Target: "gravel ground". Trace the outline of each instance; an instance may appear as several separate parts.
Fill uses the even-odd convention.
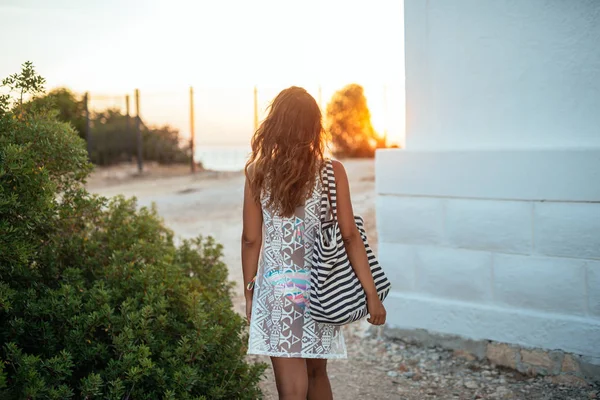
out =
[[[331,360],[328,367],[335,399],[401,399],[410,400],[433,399],[452,399],[469,400],[476,399],[547,400],[562,399],[567,400],[600,399],[600,386],[574,387],[551,383],[550,378],[525,376],[515,371],[497,367],[485,361],[476,360],[469,354],[458,351],[451,351],[436,347],[427,348],[398,340],[386,339],[369,330],[366,321],[344,328],[349,358],[345,360]],[[268,368],[262,387],[266,400],[278,399],[272,370]],[[251,360],[269,362],[268,358],[252,356]]]

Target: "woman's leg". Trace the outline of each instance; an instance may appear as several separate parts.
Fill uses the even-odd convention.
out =
[[[306,359],[308,378],[308,400],[332,400],[333,398],[331,387],[327,373],[327,359]]]
[[[308,384],[307,366],[304,359],[300,358],[293,358],[271,357],[271,359],[275,375],[276,384],[280,400],[307,400]]]

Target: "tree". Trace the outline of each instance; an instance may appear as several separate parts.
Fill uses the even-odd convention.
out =
[[[349,84],[335,93],[327,106],[326,114],[327,122],[326,129],[332,138],[333,146],[333,151],[336,156],[349,157],[373,157],[375,149],[383,144],[381,139],[375,131],[371,123],[371,118],[363,87],[357,84]]]
[[[10,94],[0,96],[0,109],[4,114],[12,104],[15,108],[15,116],[20,117],[24,112],[24,96],[30,95],[35,97],[44,91],[45,80],[43,77],[36,75],[32,62],[25,62],[22,66],[22,70],[20,74],[15,73],[2,80],[2,85],[8,88],[10,92],[17,92],[17,98],[12,98]]]

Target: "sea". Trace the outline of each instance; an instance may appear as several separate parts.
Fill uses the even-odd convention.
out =
[[[197,162],[201,162],[205,169],[219,171],[238,171],[243,170],[246,162],[250,154],[251,150],[250,146],[221,146],[209,145],[207,146],[197,145],[195,151],[195,159]]]

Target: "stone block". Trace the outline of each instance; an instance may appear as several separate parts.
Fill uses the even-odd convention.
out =
[[[595,383],[600,383],[600,357],[586,356],[581,356],[578,361],[583,378],[584,377],[590,381],[597,382]]]
[[[578,360],[572,355],[570,354],[565,354],[565,355],[562,362],[561,368],[561,372],[566,373],[580,374],[582,372],[581,371]]]
[[[501,343],[489,342],[486,353],[486,357],[494,364],[514,369],[516,369],[517,363],[517,349],[514,348],[507,344]]]
[[[521,362],[528,365],[527,366],[535,374],[539,373],[546,374],[554,372],[560,364],[556,358],[558,357],[551,357],[548,351],[541,350],[535,349],[536,350],[520,349],[521,358]]]
[[[468,339],[462,336],[444,334],[422,329],[410,329],[392,328],[388,325],[385,326],[384,335],[389,338],[400,339],[405,342],[425,347],[440,347],[451,350],[462,351],[469,354],[479,360],[483,360],[486,356],[488,341],[484,340],[476,340]]]
[[[586,261],[586,278],[588,301],[589,313],[597,318],[600,317],[600,261]],[[600,347],[600,338],[598,344]]]
[[[378,259],[388,278],[392,286],[392,291],[411,291],[415,289],[416,275],[416,252],[414,246],[395,243],[390,243],[384,242],[379,244],[379,252]]]
[[[445,219],[446,237],[448,244],[455,247],[506,253],[530,254],[532,249],[532,214],[533,206],[531,202],[460,199],[449,199],[446,204],[446,215]]]
[[[476,302],[491,302],[491,254],[484,252],[427,246],[417,246],[417,290],[438,297]]]
[[[585,315],[587,311],[585,288],[585,264],[583,260],[549,257],[539,257],[515,255],[495,254],[493,261],[493,289],[495,302],[518,309],[528,309],[572,315]]]
[[[502,343],[517,343],[524,347],[532,348],[559,349],[568,353],[583,354],[600,360],[600,321],[596,318],[578,317],[566,314],[542,312],[512,307],[503,307],[476,301],[470,302],[450,299],[417,292],[405,293],[391,292],[386,301],[388,312],[387,322],[391,328],[414,329],[425,329],[432,332],[458,336],[478,341],[484,338]]]
[[[377,151],[375,163],[376,171],[376,190],[378,194],[394,195],[503,200],[586,202],[600,201],[600,185],[596,185],[600,168],[600,149],[592,147],[584,149],[576,149],[563,147],[552,149],[491,149],[485,150],[478,147],[476,151],[453,149],[434,151],[416,149],[409,134],[407,149],[381,149]],[[412,139],[423,136],[426,132],[419,132]],[[507,143],[504,130],[501,140]],[[447,126],[444,130],[444,137],[448,135]],[[460,135],[464,140],[464,132],[461,128]],[[411,83],[407,79],[407,89]],[[482,136],[479,130],[475,135]]]
[[[430,244],[437,245],[443,243],[443,200],[437,198],[415,197],[385,196],[378,196],[377,201],[377,222],[379,242],[410,244]]]
[[[591,259],[600,259],[600,211],[600,203],[534,203],[534,252],[544,255]]]

